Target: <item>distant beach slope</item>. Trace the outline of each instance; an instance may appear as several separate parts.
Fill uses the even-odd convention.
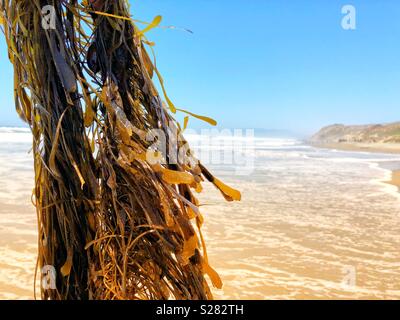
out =
[[[308,142],[312,145],[316,147],[352,151],[376,152],[381,153],[393,153],[400,154],[400,122],[392,122],[394,123],[384,124],[360,125],[347,126],[342,124],[336,124],[324,127],[310,138]],[[395,169],[392,173],[392,178],[387,183],[397,186],[400,192],[400,171]]]
[[[393,122],[395,123],[383,124],[359,125],[348,126],[341,124],[335,124],[323,128],[315,134],[309,139],[309,143],[314,146],[325,148],[330,148],[343,150],[356,151],[378,152],[387,153],[400,153],[400,122]]]

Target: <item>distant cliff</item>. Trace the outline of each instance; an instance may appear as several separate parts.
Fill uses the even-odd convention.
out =
[[[338,124],[331,125],[323,128],[310,138],[309,142],[318,144],[341,143],[398,143],[400,144],[400,122],[394,122],[396,123],[384,124],[363,125],[349,126]]]

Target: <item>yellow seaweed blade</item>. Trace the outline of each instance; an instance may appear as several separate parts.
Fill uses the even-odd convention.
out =
[[[87,11],[90,12],[94,13],[98,15],[104,16],[112,18],[125,20],[130,21],[132,21],[133,20],[129,17],[121,16],[99,11],[95,11],[89,10]]]
[[[84,123],[85,127],[90,127],[92,124],[94,120],[95,116],[95,114],[91,105],[88,105],[85,112],[84,117]]]
[[[241,194],[239,191],[228,186],[218,179],[216,178],[214,178],[213,184],[221,191],[224,196],[226,200],[231,201],[240,201],[241,199]]]
[[[155,42],[150,41],[146,40],[142,40],[143,43],[151,47],[155,46]]]
[[[213,126],[215,126],[217,125],[217,121],[211,118],[204,116],[198,115],[188,111],[181,109],[175,109],[178,111],[185,113],[198,119],[208,123]]]
[[[203,187],[202,187],[201,183],[197,183],[196,186],[195,190],[197,193],[201,193],[203,191]]]
[[[140,31],[138,35],[141,36],[145,33],[149,31],[154,28],[156,28],[160,24],[162,20],[162,16],[158,15],[153,20],[146,28]]]
[[[187,240],[185,240],[182,253],[181,255],[184,265],[186,265],[189,263],[189,259],[195,254],[195,251],[198,247],[198,239],[195,233],[194,235]]]
[[[196,218],[197,215],[191,207],[188,207],[187,210],[187,212],[189,219],[193,219]]]
[[[95,151],[95,137],[93,137],[90,141],[90,147],[93,154]]]
[[[170,184],[190,184],[194,183],[194,178],[190,173],[184,172],[180,172],[167,169],[164,169],[160,172],[162,172],[162,179],[166,182]]]
[[[163,210],[165,221],[167,225],[169,228],[173,228],[175,225],[175,221],[172,213],[169,207],[169,204],[165,197],[166,196],[162,193],[160,193],[160,197],[161,205]]]
[[[69,249],[68,251],[68,255],[66,261],[63,266],[62,266],[60,270],[62,275],[65,277],[69,275],[71,271],[72,267],[73,257],[73,253],[72,249]]]
[[[142,45],[142,50],[141,50],[144,66],[145,64],[145,68],[150,78],[152,79],[154,74],[154,66],[147,52],[143,46]]]
[[[187,116],[185,116],[184,121],[184,126],[183,130],[186,130],[188,125],[189,119],[189,117]]]
[[[223,284],[221,279],[217,272],[205,261],[203,260],[202,266],[203,270],[203,272],[207,274],[209,276],[214,287],[218,289],[222,289]]]
[[[200,212],[199,214],[196,218],[196,223],[198,224],[198,228],[202,228],[200,227],[202,226],[204,222],[204,218],[202,214]]]
[[[25,117],[29,123],[31,123],[32,113],[32,105],[29,97],[24,89],[21,89],[21,92],[22,100],[24,104],[24,111]]]
[[[84,184],[85,186],[85,181],[81,172],[78,166],[74,161],[72,164],[72,165],[75,170],[78,177],[80,181],[81,185],[81,189],[83,189]]]

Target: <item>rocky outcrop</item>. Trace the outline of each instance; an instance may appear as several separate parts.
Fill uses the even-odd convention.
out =
[[[323,128],[309,139],[311,143],[384,143],[400,143],[400,122],[394,122],[396,123],[384,124],[358,125],[348,126],[341,124],[335,124]]]

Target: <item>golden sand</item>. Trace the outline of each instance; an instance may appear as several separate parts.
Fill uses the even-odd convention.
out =
[[[312,144],[314,146],[325,149],[334,149],[346,151],[365,152],[381,153],[396,154],[400,154],[400,144],[388,143],[387,144],[383,143],[329,143],[325,144]],[[390,181],[386,181],[386,183],[393,185],[398,187],[400,192],[400,170],[396,170],[392,172],[392,177]]]
[[[387,183],[398,187],[400,192],[400,170],[397,170],[392,172],[392,177],[390,181],[387,181]]]
[[[214,297],[224,299],[400,299],[400,230],[400,197],[381,181],[390,179],[383,177],[380,169],[369,168],[365,163],[328,161],[310,158],[294,157],[295,151],[286,161],[268,161],[263,169],[265,158],[256,173],[248,177],[226,176],[224,180],[243,192],[243,202],[224,205],[220,201],[220,195],[214,192],[211,185],[206,185],[204,194],[199,195],[201,211],[206,218],[204,228],[210,262],[220,274],[224,283],[223,290],[214,290]],[[30,156],[27,150],[15,153],[4,147],[3,154],[0,146],[0,299],[33,299],[33,281],[37,249],[36,214],[30,200],[34,180]],[[395,171],[391,183],[400,187],[400,171]],[[287,156],[288,152],[268,151],[267,157]]]
[[[319,148],[334,149],[346,151],[367,152],[379,153],[398,154],[400,153],[400,144],[390,143],[317,143],[312,145]]]

